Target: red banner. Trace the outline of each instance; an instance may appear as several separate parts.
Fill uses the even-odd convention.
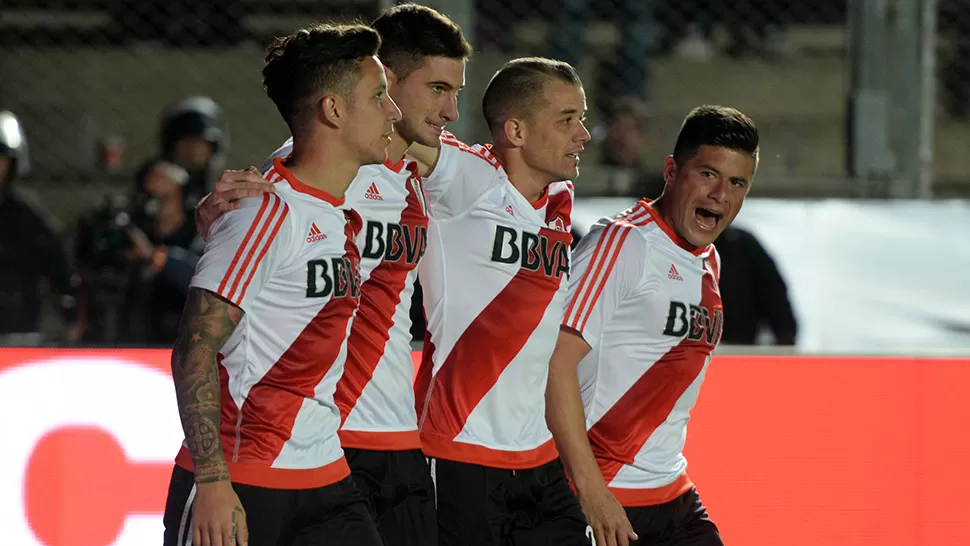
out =
[[[718,356],[713,362],[689,427],[687,450],[690,473],[728,545],[761,546],[874,545],[880,546],[970,544],[970,438],[970,416],[964,387],[970,384],[970,359],[936,359],[833,357]],[[173,459],[182,437],[169,370],[169,352],[158,350],[59,351],[0,348],[0,526],[3,545],[90,546],[160,544],[162,531],[161,518]]]

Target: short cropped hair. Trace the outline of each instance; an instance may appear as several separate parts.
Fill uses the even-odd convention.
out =
[[[693,109],[686,117],[681,127],[674,149],[673,157],[679,167],[695,155],[702,145],[721,147],[752,155],[757,163],[759,147],[759,132],[753,121],[747,116],[734,108],[712,105],[704,105]]]
[[[511,60],[496,72],[486,87],[483,99],[483,113],[490,131],[500,128],[508,118],[524,118],[544,106],[543,90],[546,83],[550,81],[558,81],[577,86],[581,85],[581,80],[575,68],[565,62],[539,57],[528,57]]]
[[[465,39],[461,28],[448,18],[432,8],[414,4],[402,4],[391,8],[386,11],[372,23],[371,27],[380,34],[382,42],[378,55],[384,65],[393,70],[400,80],[404,80],[412,73],[423,65],[426,57],[444,57],[459,60],[466,60],[472,55],[472,47]]]
[[[298,30],[286,37],[278,37],[268,46],[262,71],[264,89],[292,131],[297,131],[303,116],[311,112],[316,101],[325,93],[330,92],[351,98],[361,75],[360,60],[377,54],[381,41],[377,32],[365,25],[353,24],[319,24]]]

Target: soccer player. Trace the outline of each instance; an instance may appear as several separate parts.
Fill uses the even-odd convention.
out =
[[[568,303],[559,340],[550,365],[546,417],[598,544],[626,546],[632,538],[646,544],[715,546],[723,544],[687,473],[683,452],[687,422],[723,326],[722,306],[718,288],[719,262],[712,243],[737,215],[752,183],[758,160],[759,133],[751,120],[735,109],[704,105],[691,111],[684,121],[672,155],[665,160],[665,192],[655,202],[644,201],[614,217],[598,221],[575,250]]]
[[[523,58],[510,61],[493,76],[484,93],[483,110],[494,144],[469,147],[445,131],[441,146],[420,159],[432,169],[424,184],[430,215],[428,252],[419,266],[429,330],[416,385],[422,444],[433,465],[438,503],[439,538],[441,546],[554,544],[563,546],[589,544],[584,516],[567,480],[545,421],[543,393],[565,303],[570,251],[570,215],[573,199],[572,179],[578,176],[579,156],[590,136],[584,124],[587,100],[577,72],[567,63],[541,58]]]
[[[277,159],[265,177],[276,184],[274,193],[243,201],[215,224],[193,280],[172,357],[174,381],[185,440],[176,459],[164,517],[166,545],[298,544],[381,545],[365,499],[353,484],[337,435],[340,416],[332,395],[343,370],[350,324],[359,302],[359,252],[353,240],[362,225],[359,216],[341,209],[344,193],[362,164],[382,163],[400,111],[386,93],[387,81],[377,53],[381,38],[369,27],[318,25],[275,40],[267,50],[263,84],[294,136],[293,154],[287,159]]]
[[[411,355],[410,310],[417,265],[427,245],[428,214],[419,177],[414,174],[415,164],[403,158],[412,142],[437,148],[444,125],[458,118],[457,96],[464,83],[464,66],[472,50],[458,26],[431,8],[410,4],[390,8],[371,25],[382,37],[379,55],[387,73],[390,95],[402,110],[384,165],[363,166],[346,194],[346,206],[361,214],[365,226],[356,240],[361,252],[361,302],[350,333],[345,373],[336,385],[335,400],[341,415],[340,438],[354,481],[375,508],[378,528],[386,546],[437,545],[434,486],[418,433],[413,385],[414,367]],[[200,233],[206,233],[209,223],[222,212],[220,204],[231,204],[238,195],[228,193],[246,188],[262,192],[266,184],[249,185],[252,174],[230,172],[222,179],[227,188],[219,189],[199,208]],[[289,141],[272,155],[283,158],[291,153],[292,145]]]

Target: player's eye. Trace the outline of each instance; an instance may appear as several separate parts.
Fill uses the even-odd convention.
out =
[[[435,85],[431,87],[432,91],[436,94],[440,94],[444,91],[443,87],[439,85]]]

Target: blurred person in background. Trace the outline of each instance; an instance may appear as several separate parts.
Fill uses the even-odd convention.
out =
[[[648,119],[648,111],[646,103],[638,99],[628,97],[614,101],[606,115],[606,133],[600,156],[600,165],[611,168],[607,171],[611,193],[618,195],[626,195],[646,198],[651,200],[659,197],[664,188],[663,174],[659,171],[653,172],[649,169],[645,161],[648,144],[646,134]]]
[[[184,191],[191,174],[180,166],[162,159],[152,158],[136,172],[134,190],[131,196],[112,196],[93,214],[82,219],[79,234],[77,254],[82,266],[82,315],[86,324],[82,339],[87,343],[119,343],[169,347],[176,337],[178,324],[192,275],[204,244],[197,235],[192,217],[185,205]]]
[[[0,111],[0,345],[34,345],[43,341],[40,324],[43,306],[44,281],[57,297],[59,309],[67,325],[65,340],[72,343],[77,337],[75,294],[76,280],[61,239],[49,222],[39,211],[16,192],[14,186],[18,179],[25,177],[29,171],[28,143],[19,119],[10,111]]]
[[[653,0],[616,0],[613,8],[619,34],[613,56],[599,61],[598,89],[595,95],[597,110],[604,113],[609,111],[613,101],[622,98],[646,99],[649,73],[649,54],[652,42],[652,23],[654,4]],[[564,0],[559,3],[555,24],[550,31],[552,52],[551,57],[578,67],[587,48],[585,39],[591,19],[592,0]]]
[[[721,257],[721,269],[719,286],[726,320],[723,327],[722,343],[729,345],[759,345],[767,332],[771,332],[771,344],[788,346],[796,344],[797,324],[787,292],[787,286],[773,259],[752,233],[738,227],[728,226],[714,243]]]
[[[187,207],[193,209],[206,194],[212,190],[214,183],[222,169],[229,143],[227,127],[222,110],[210,97],[189,97],[177,101],[170,105],[163,111],[160,130],[161,158],[185,169],[189,174],[189,178],[183,186],[183,196]]]

